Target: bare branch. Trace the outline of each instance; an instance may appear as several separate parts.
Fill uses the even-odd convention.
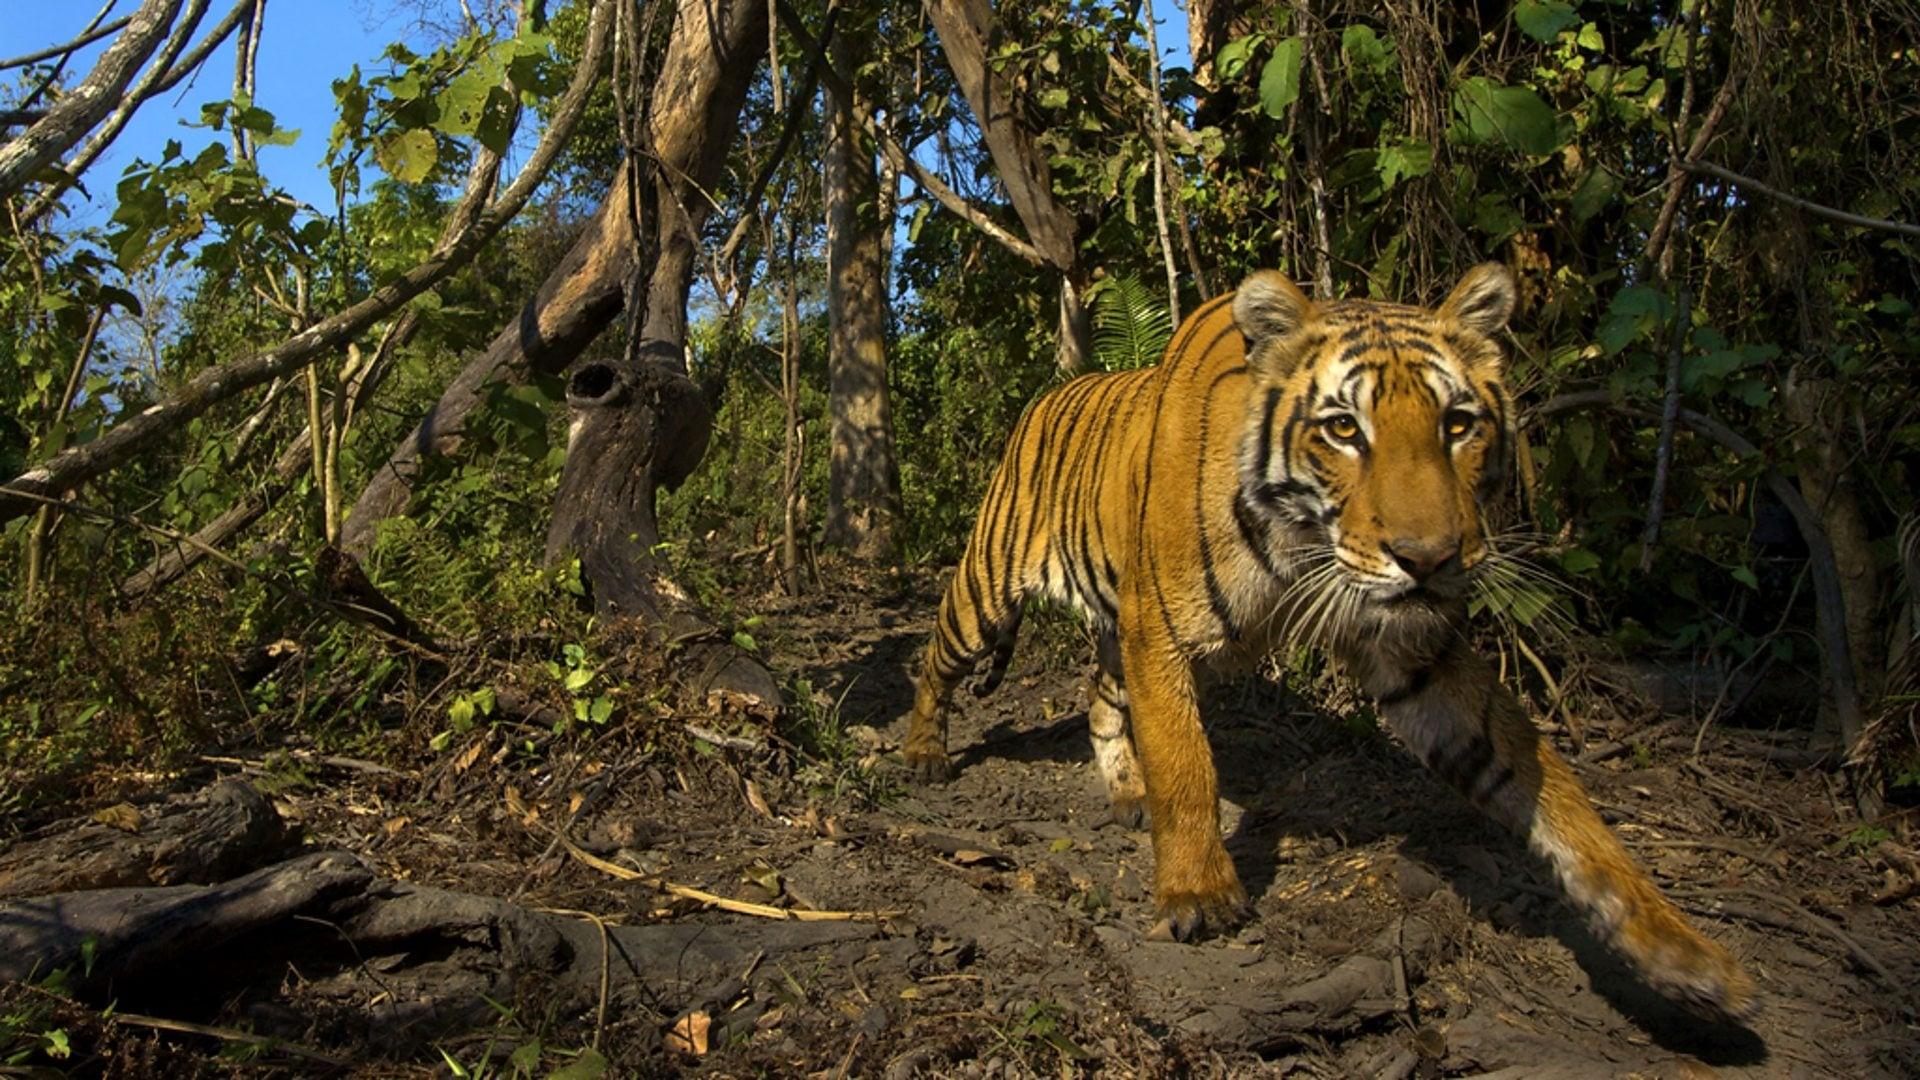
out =
[[[118,104],[138,69],[159,45],[180,9],[180,0],[149,0],[131,16],[125,31],[107,48],[87,78],[48,110],[47,115],[22,134],[0,146],[0,197],[10,196],[66,151]]]
[[[1809,504],[1796,485],[1775,468],[1768,465],[1761,477],[1769,492],[1791,513],[1806,545],[1815,592],[1821,650],[1829,678],[1843,745],[1854,746],[1864,726],[1864,714],[1859,698],[1847,635],[1846,603],[1835,553],[1817,511]],[[1604,408],[1647,423],[1660,423],[1659,413],[1619,401],[1609,390],[1594,390],[1558,395],[1522,416],[1523,429],[1557,413],[1589,408]],[[1719,421],[1683,407],[1676,412],[1677,421],[1736,455],[1765,460],[1759,446]]]
[[[180,53],[204,16],[207,0],[191,0],[189,8],[153,65],[76,154],[60,165],[60,176],[41,189],[21,215],[23,225],[35,222],[53,207],[64,192],[81,177],[122,132],[138,108],[199,66],[210,51],[230,35],[252,0],[241,0],[209,36],[183,58]]]
[[[823,64],[821,75],[833,92],[855,101],[855,118],[880,144],[882,151],[896,168],[908,174],[944,207],[1000,244],[1014,255],[1036,266],[1047,267],[1053,265],[1033,244],[1017,236],[994,220],[987,212],[970,203],[912,157],[893,136],[853,94],[849,81],[829,64]],[[814,53],[821,45],[786,2],[776,2],[774,6],[781,22],[804,49]]]
[[[63,44],[52,46],[33,53],[7,59],[0,60],[0,71],[37,63],[77,51],[124,28],[131,20],[133,16],[126,16],[88,29],[75,38]]]
[[[1772,198],[1807,213],[1846,225],[1897,233],[1902,235],[1920,237],[1920,227],[1912,224],[1860,215],[1819,204],[1777,189],[1760,181],[1709,162],[1689,160],[1680,164],[1686,171],[1711,175],[1745,190]]]
[[[0,522],[29,510],[31,502],[14,497],[20,491],[48,494],[65,491],[113,469],[210,408],[272,378],[294,372],[346,344],[375,323],[468,264],[524,206],[571,135],[585,108],[588,91],[598,78],[606,54],[610,0],[596,0],[584,55],[545,135],[511,186],[459,241],[375,291],[364,300],[295,335],[267,351],[205,370],[186,383],[176,395],[120,422],[92,442],[68,450],[14,478],[0,504]]]

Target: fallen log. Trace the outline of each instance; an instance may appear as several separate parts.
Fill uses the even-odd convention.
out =
[[[158,886],[218,882],[273,860],[290,850],[291,838],[266,798],[248,784],[230,780],[145,807],[124,803],[102,810],[87,818],[56,823],[0,851],[0,899],[125,886]]]
[[[269,1033],[292,1038],[324,1013],[332,1036],[379,1037],[385,1045],[413,1044],[497,1022],[499,1004],[536,999],[546,1008],[579,1012],[591,1007],[653,1010],[700,998],[703,988],[740,978],[760,958],[855,942],[862,949],[877,933],[871,925],[814,922],[694,923],[624,926],[523,907],[498,899],[380,879],[351,852],[329,851],[303,855],[215,885],[83,890],[0,904],[0,981],[28,981],[65,969],[65,986],[82,1001],[195,1020],[210,1017],[237,1000],[255,1004],[252,1020],[288,1029]]]

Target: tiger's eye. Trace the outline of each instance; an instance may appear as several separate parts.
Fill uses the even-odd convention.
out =
[[[1325,429],[1330,436],[1339,441],[1351,441],[1357,438],[1360,432],[1359,426],[1354,418],[1349,415],[1342,414],[1327,419],[1324,423]]]
[[[1456,439],[1464,437],[1473,430],[1475,423],[1475,417],[1468,413],[1458,411],[1448,414],[1445,425],[1445,430],[1448,437]]]

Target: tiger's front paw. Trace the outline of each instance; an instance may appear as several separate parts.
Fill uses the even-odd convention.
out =
[[[1162,898],[1156,903],[1160,918],[1146,935],[1149,940],[1166,941],[1193,941],[1207,934],[1229,929],[1244,920],[1249,909],[1244,890],[1235,882],[1230,890],[1215,895],[1177,894]]]
[[[915,748],[910,746],[902,749],[901,757],[911,780],[917,783],[943,783],[950,779],[953,773],[952,765],[943,747]]]

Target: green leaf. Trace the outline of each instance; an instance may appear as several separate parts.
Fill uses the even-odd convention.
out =
[[[1635,285],[1624,289],[1614,297],[1596,332],[1596,340],[1609,356],[1616,355],[1632,343],[1650,335],[1656,328],[1671,318],[1671,307],[1666,295],[1658,288],[1647,285]]]
[[[1596,451],[1598,436],[1590,420],[1578,415],[1568,420],[1563,430],[1574,459],[1583,470],[1589,468]]]
[[[432,132],[424,129],[411,129],[382,140],[376,145],[376,158],[382,169],[395,179],[405,183],[420,183],[430,175],[437,161],[438,145]]]
[[[1604,50],[1604,39],[1596,23],[1589,22],[1584,25],[1574,40],[1579,47],[1592,52],[1600,52]]]
[[[1363,24],[1352,24],[1342,31],[1342,52],[1354,66],[1368,70],[1381,70],[1389,64],[1388,47],[1371,27]]]
[[[488,71],[488,65],[481,65],[463,72],[436,96],[439,114],[433,126],[443,133],[455,136],[474,135],[482,122],[486,103],[492,91],[497,88],[498,71]]]
[[[463,731],[468,730],[472,725],[475,715],[475,705],[471,699],[465,696],[456,699],[449,707],[448,712],[449,720],[456,730]]]
[[[1062,109],[1068,105],[1070,97],[1066,89],[1059,87],[1051,87],[1041,92],[1038,96],[1038,102],[1042,107],[1052,109]]]
[[[605,696],[599,696],[593,699],[586,718],[594,724],[605,724],[610,718],[613,712],[613,705],[610,699]]]
[[[1423,140],[1401,139],[1395,143],[1381,147],[1376,157],[1375,166],[1384,187],[1390,188],[1400,180],[1411,179],[1426,175],[1432,171],[1433,151],[1432,146]]]
[[[1598,569],[1602,563],[1600,557],[1593,552],[1583,548],[1574,548],[1563,554],[1560,560],[1562,568],[1569,574],[1586,574]]]
[[[1464,81],[1455,93],[1453,104],[1459,120],[1450,133],[1455,141],[1470,145],[1501,143],[1523,154],[1539,156],[1551,153],[1561,145],[1557,117],[1553,109],[1532,90],[1521,86],[1505,86],[1485,77],[1476,77]]]
[[[1757,591],[1760,586],[1756,575],[1750,568],[1742,566],[1733,568],[1730,572],[1733,578],[1750,589]]]
[[[1213,63],[1216,72],[1223,81],[1229,81],[1238,77],[1246,67],[1251,57],[1252,50],[1265,40],[1265,34],[1254,34],[1244,37],[1235,39],[1219,49],[1214,58]]]
[[[1570,197],[1570,206],[1575,222],[1583,224],[1611,203],[1622,187],[1617,177],[1603,166],[1596,166],[1585,175]]]
[[[735,631],[732,636],[733,643],[738,647],[749,652],[757,651],[757,643],[752,636],[744,631]]]
[[[581,667],[570,670],[563,680],[563,686],[566,691],[573,693],[585,688],[593,681],[595,674],[591,668]]]
[[[1572,5],[1561,0],[1523,0],[1515,5],[1513,12],[1514,21],[1524,33],[1538,41],[1552,43],[1561,31],[1569,28],[1579,22]]]
[[[598,1080],[607,1075],[609,1067],[607,1059],[598,1051],[591,1049],[586,1049],[571,1063],[549,1074],[548,1080]]]
[[[1294,36],[1278,43],[1263,70],[1259,90],[1263,106],[1268,116],[1277,119],[1283,118],[1286,110],[1299,96],[1304,40]]]
[[[1170,312],[1164,301],[1141,281],[1129,275],[1120,274],[1101,280],[1088,293],[1092,307],[1094,356],[1098,365],[1108,371],[1133,369],[1151,365],[1159,361],[1174,331]]]

